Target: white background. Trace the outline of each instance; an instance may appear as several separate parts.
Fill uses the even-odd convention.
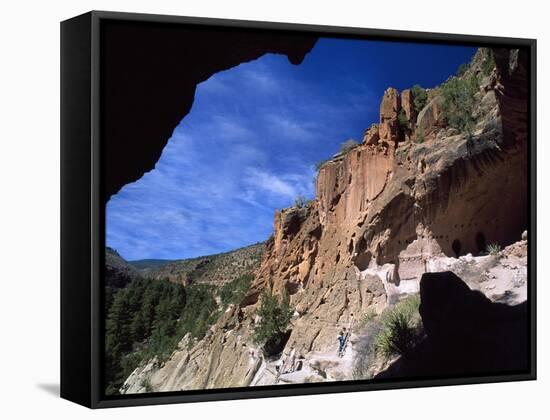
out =
[[[326,418],[418,418],[446,420],[483,417],[502,419],[528,417],[540,418],[549,411],[548,324],[548,269],[545,264],[549,249],[547,244],[550,234],[547,216],[550,211],[548,196],[549,170],[548,107],[550,70],[548,60],[549,24],[543,1],[482,1],[458,0],[447,3],[440,1],[311,1],[287,0],[153,1],[21,1],[2,2],[0,30],[0,149],[0,188],[2,200],[0,206],[0,312],[0,416],[5,419],[20,418],[183,418],[293,419]],[[59,22],[92,9],[333,25],[538,38],[538,204],[538,261],[539,381],[531,382],[268,399],[91,411],[58,398],[59,340]],[[372,66],[380,66],[384,63],[373,57]],[[403,62],[403,72],[409,63]]]

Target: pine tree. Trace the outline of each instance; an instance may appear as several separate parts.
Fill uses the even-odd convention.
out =
[[[144,320],[142,311],[138,311],[133,318],[131,325],[131,330],[132,338],[134,342],[139,342],[146,338],[146,326]]]
[[[106,324],[105,341],[106,378],[111,390],[116,389],[116,386],[120,380],[121,370],[121,361],[124,355],[131,349],[132,341],[130,326],[130,317],[128,295],[126,290],[120,290],[114,295],[112,304],[110,308]]]
[[[418,115],[426,105],[428,100],[428,96],[426,90],[424,89],[419,85],[415,85],[411,88],[411,92],[413,96],[413,102],[415,111]]]
[[[155,312],[155,300],[152,288],[147,288],[144,293],[142,298],[142,302],[140,311],[143,322],[144,328],[144,337],[149,337],[152,331]]]
[[[198,287],[194,304],[190,306],[189,311],[185,312],[186,292],[182,285],[159,280],[143,279],[136,279],[125,288],[117,291],[106,290],[106,313],[105,358],[106,392],[110,395],[117,393],[123,381],[143,360],[156,356],[163,361],[176,347],[182,336],[183,326],[186,326],[185,332],[200,328],[200,332],[204,334],[213,321],[216,313],[216,303],[210,289],[206,287]],[[187,313],[187,324],[178,323],[178,319],[183,318],[182,311]],[[136,342],[143,344],[138,352],[135,347]],[[177,324],[182,324],[180,328],[176,328]]]
[[[254,330],[254,341],[258,344],[264,344],[271,339],[286,332],[289,323],[294,312],[290,305],[288,294],[284,291],[280,303],[277,297],[272,295],[271,291],[266,290],[262,293],[261,300],[261,305],[257,312],[260,319]]]
[[[129,302],[127,290],[121,290],[115,294],[113,301],[106,324],[106,339],[107,349],[112,350],[113,354],[117,354],[129,351],[132,346],[130,323],[131,321],[131,315],[129,309]]]

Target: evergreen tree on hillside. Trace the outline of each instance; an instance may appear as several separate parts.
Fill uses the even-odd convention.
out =
[[[104,314],[106,320],[110,311],[111,306],[113,302],[115,290],[111,287],[107,286],[105,287],[104,300],[104,309],[105,311]]]
[[[413,103],[415,111],[418,114],[426,105],[428,101],[428,96],[426,90],[421,87],[419,84],[415,85],[411,88],[411,92],[413,96]]]
[[[153,324],[155,313],[156,300],[152,288],[147,288],[144,293],[142,299],[140,311],[143,322],[144,328],[144,338],[150,335],[152,331]]]
[[[106,344],[108,351],[117,355],[130,350],[132,345],[130,324],[131,318],[129,299],[129,294],[126,290],[122,290],[115,294],[109,315],[106,324]]]
[[[269,340],[281,335],[286,332],[288,326],[294,312],[290,305],[288,293],[284,291],[280,303],[278,298],[272,294],[270,290],[263,290],[261,297],[261,305],[257,312],[260,319],[254,330],[254,341],[258,344],[264,345]]]
[[[134,342],[140,342],[147,336],[146,333],[147,330],[142,311],[138,311],[133,318],[131,325],[131,330],[132,338]]]
[[[219,312],[212,288],[205,285],[193,285],[185,289],[182,285],[163,280],[137,279],[124,288],[113,292],[109,298],[110,302],[106,321],[105,350],[107,391],[109,395],[116,394],[123,382],[134,369],[145,360],[155,357],[159,360],[166,360],[175,349],[178,343],[185,334],[190,332],[193,337],[201,339],[218,316]]]
[[[121,365],[122,359],[126,353],[130,351],[132,346],[132,341],[130,325],[131,317],[129,310],[129,302],[127,290],[120,290],[114,295],[108,318],[106,324],[105,340],[106,378],[108,384],[118,383],[121,379]]]
[[[442,91],[444,100],[442,109],[444,117],[448,125],[462,132],[470,135],[475,125],[475,120],[473,113],[476,103],[475,95],[479,89],[479,84],[475,74],[470,77],[465,79],[461,79],[455,77],[451,79],[442,86]]]
[[[209,327],[216,319],[218,315],[218,308],[211,287],[203,284],[196,284],[186,288],[186,303],[179,324],[179,330],[183,333],[190,332],[192,336],[198,339],[202,339],[206,333]]]
[[[220,293],[220,298],[224,308],[230,304],[239,304],[245,296],[249,289],[252,281],[254,277],[253,274],[244,274],[231,282],[227,283],[221,288]]]

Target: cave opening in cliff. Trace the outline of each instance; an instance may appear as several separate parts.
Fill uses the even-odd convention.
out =
[[[298,282],[296,282],[288,281],[285,286],[286,292],[287,292],[289,296],[291,296],[295,294],[302,288],[302,284]],[[307,278],[304,283],[307,284]]]
[[[456,258],[457,258],[461,255],[462,247],[461,241],[459,239],[455,239],[452,243],[452,249],[454,253]]]
[[[269,339],[264,345],[263,350],[266,356],[270,358],[276,358],[280,356],[288,341],[292,333],[292,330],[288,330],[285,332],[276,334]]]
[[[476,235],[475,240],[478,254],[481,254],[487,251],[487,244],[485,236],[482,232],[477,232]]]
[[[361,236],[356,246],[355,250],[353,254],[353,260],[355,265],[359,271],[363,271],[367,269],[370,263],[372,258],[372,254],[367,250],[367,241],[364,236]]]

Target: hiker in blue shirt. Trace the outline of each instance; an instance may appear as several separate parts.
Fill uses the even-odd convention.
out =
[[[337,340],[338,338],[339,344],[339,348],[338,352],[339,356],[343,352],[346,339],[345,334],[346,336],[346,329],[344,328],[339,334]]]

